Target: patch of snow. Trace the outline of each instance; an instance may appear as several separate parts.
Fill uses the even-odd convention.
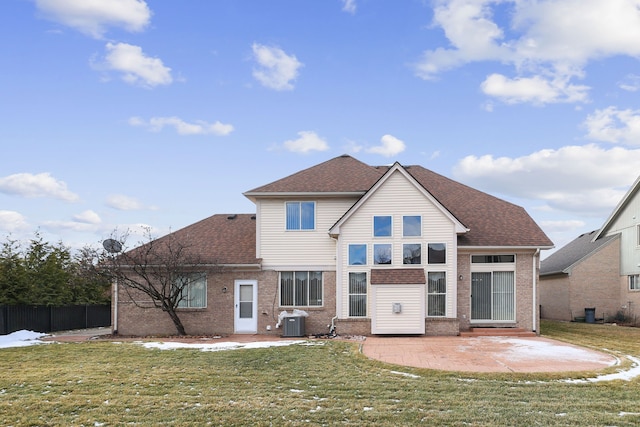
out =
[[[620,417],[627,416],[640,416],[640,413],[636,412],[625,412],[623,411],[618,414]]]
[[[0,348],[24,347],[34,345],[43,344],[46,343],[38,339],[47,336],[47,334],[41,333],[25,330],[20,330],[7,335],[0,335]]]
[[[293,393],[303,393],[304,391],[305,390],[295,389],[290,389],[289,391]]]
[[[413,374],[403,372],[395,371],[389,371],[392,373],[398,375],[400,375],[412,378],[420,378],[420,376]]]
[[[499,337],[482,337],[488,340],[501,344],[506,344],[510,347],[505,351],[510,360],[519,359],[517,360],[530,359],[540,360],[542,359],[555,360],[559,358],[573,360],[577,362],[587,362],[600,363],[606,366],[612,366],[616,364],[616,360],[609,355],[578,347],[539,340],[529,340],[521,338]]]
[[[640,359],[629,355],[628,354],[627,358],[633,362],[632,368],[628,370],[615,373],[611,374],[606,374],[598,376],[593,378],[579,379],[574,379],[564,380],[564,382],[575,384],[579,384],[618,380],[629,381],[640,376]]]
[[[192,343],[170,342],[139,342],[137,341],[134,343],[142,345],[146,348],[153,349],[167,350],[184,349],[194,349],[204,351],[217,351],[243,349],[250,349],[276,347],[286,346],[305,343],[305,340],[285,340],[283,341],[275,341],[253,342],[245,343],[231,342],[209,343]]]

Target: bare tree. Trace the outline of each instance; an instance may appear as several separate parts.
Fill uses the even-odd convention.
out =
[[[191,297],[187,291],[187,287],[192,283],[194,273],[201,273],[205,270],[210,271],[220,270],[216,263],[203,261],[195,246],[189,243],[188,237],[179,237],[175,232],[158,239],[152,237],[150,229],[146,229],[143,242],[136,248],[129,250],[124,249],[129,232],[122,235],[112,234],[112,238],[105,240],[104,245],[106,251],[110,253],[105,264],[111,276],[127,293],[131,300],[137,307],[148,308],[140,304],[139,297],[140,293],[144,294],[150,298],[154,307],[166,312],[174,324],[178,335],[186,335],[186,331],[180,318],[178,308],[183,304],[188,302]]]

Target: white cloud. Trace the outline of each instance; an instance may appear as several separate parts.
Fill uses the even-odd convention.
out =
[[[0,210],[0,229],[4,231],[11,232],[22,230],[26,229],[28,225],[26,220],[24,216],[18,212],[6,210]]]
[[[536,76],[528,78],[522,77],[518,77],[511,79],[500,74],[490,74],[481,85],[482,91],[486,94],[500,99],[508,104],[525,103],[541,104],[563,102],[585,102],[588,97],[587,93],[589,88],[586,86],[568,84],[567,79],[558,79],[548,80],[541,76]]]
[[[83,33],[96,38],[102,38],[108,27],[119,27],[131,32],[140,32],[150,23],[151,13],[145,1],[140,0],[36,0],[36,7],[48,19],[76,29]]]
[[[640,90],[640,75],[629,74],[625,77],[623,81],[619,82],[618,86],[622,89],[631,92],[635,92]]]
[[[147,56],[142,50],[141,47],[124,43],[107,43],[106,47],[107,53],[102,64],[94,64],[96,68],[122,73],[122,80],[130,84],[146,87],[154,87],[160,85],[167,85],[172,83],[171,69],[165,66],[160,59]]]
[[[381,138],[381,145],[369,148],[366,151],[369,153],[379,154],[386,157],[391,157],[396,155],[404,151],[406,147],[403,141],[391,135],[387,134]]]
[[[91,210],[87,210],[79,214],[74,215],[73,219],[77,222],[89,224],[100,224],[102,221],[99,215],[95,211]]]
[[[518,198],[526,198],[543,201],[552,209],[591,215],[598,215],[606,217],[621,199],[638,175],[637,165],[640,164],[640,150],[630,150],[618,147],[607,150],[601,148],[594,144],[583,146],[568,146],[555,150],[545,149],[517,158],[502,157],[496,158],[490,155],[465,157],[453,168],[456,179],[493,194],[502,194]]]
[[[155,132],[159,132],[166,126],[173,126],[179,135],[206,135],[211,134],[219,136],[224,136],[230,134],[235,128],[229,124],[224,124],[218,121],[211,123],[199,120],[192,123],[188,123],[177,117],[173,116],[171,117],[153,117],[147,122],[138,117],[133,117],[129,119],[129,124],[133,126],[140,126],[145,127],[149,130]]]
[[[106,205],[114,209],[124,211],[147,210],[155,210],[158,208],[154,206],[147,206],[135,198],[128,196],[120,194],[114,194],[109,196],[106,201]]]
[[[329,149],[328,143],[313,131],[300,131],[298,134],[299,138],[294,140],[288,140],[283,143],[284,148],[292,152],[303,153],[307,153],[311,151],[325,151]]]
[[[583,77],[586,64],[590,61],[618,55],[636,57],[640,56],[640,0],[544,0],[536,1],[514,0],[435,0],[433,26],[442,29],[451,46],[426,50],[416,67],[417,76],[426,79],[433,79],[443,72],[472,62],[489,61],[513,67],[515,77],[497,76],[485,83],[491,90],[484,90],[487,94],[511,102],[586,102],[588,87],[572,84],[570,80]],[[510,22],[498,22],[493,16],[507,17]]]
[[[357,8],[356,1],[357,0],[340,0],[343,4],[342,10],[349,13],[354,14],[355,14]]]
[[[253,70],[253,76],[264,86],[278,91],[287,90],[292,90],[294,87],[292,82],[298,77],[298,70],[304,65],[293,55],[287,55],[282,49],[254,43],[252,47],[254,59],[258,64],[259,68]]]
[[[620,110],[615,107],[611,106],[605,109],[597,110],[592,114],[588,116],[584,123],[587,130],[587,137],[595,140],[613,143],[620,143],[632,146],[640,146],[640,110]]]
[[[8,194],[17,195],[30,198],[45,197],[53,198],[71,202],[78,200],[79,196],[69,191],[65,182],[57,180],[48,173],[33,174],[27,173],[18,173],[0,179],[0,192]]]

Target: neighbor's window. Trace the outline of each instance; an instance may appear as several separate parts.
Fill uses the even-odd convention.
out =
[[[366,265],[367,261],[367,248],[366,244],[349,244],[349,265]]]
[[[416,244],[403,244],[403,264],[422,264],[421,253],[422,245],[418,243]]]
[[[629,289],[632,290],[640,290],[640,275],[630,275],[629,278]]]
[[[323,294],[323,277],[322,272],[316,271],[290,271],[280,273],[280,306],[321,306]]]
[[[178,304],[178,308],[206,308],[206,291],[207,287],[206,276],[204,273],[191,273],[177,276],[174,280],[174,286],[181,288],[181,298]]]
[[[392,244],[374,244],[374,264],[392,264]]]
[[[428,264],[446,264],[446,243],[428,243]]]
[[[427,316],[446,316],[446,272],[428,272],[427,306]]]
[[[374,228],[373,232],[375,237],[390,237],[392,234],[392,216],[374,216],[373,220],[374,224]]]
[[[403,216],[403,236],[408,237],[417,236],[421,236],[421,216]]]
[[[366,273],[363,272],[359,273],[349,273],[349,317],[366,317],[367,293],[367,280]]]
[[[315,230],[315,202],[286,202],[286,230]]]

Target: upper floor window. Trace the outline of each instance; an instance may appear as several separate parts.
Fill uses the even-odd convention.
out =
[[[428,264],[446,264],[446,243],[428,243]]]
[[[403,244],[403,264],[421,264],[422,260],[421,255],[422,245],[418,243],[414,244]]]
[[[629,278],[629,290],[640,290],[640,275],[630,275]]]
[[[366,244],[349,244],[349,265],[366,265],[367,261],[367,248]]]
[[[373,221],[373,233],[375,237],[388,237],[392,236],[392,216],[374,216]]]
[[[315,230],[315,202],[286,202],[286,230]]]
[[[181,288],[181,295],[178,304],[178,308],[206,308],[206,289],[207,291],[206,276],[204,273],[191,273],[189,274],[183,274],[176,277],[173,282],[175,286]]]
[[[403,216],[403,237],[410,237],[421,236],[421,216]]]
[[[392,244],[375,244],[373,250],[374,264],[392,264]]]

